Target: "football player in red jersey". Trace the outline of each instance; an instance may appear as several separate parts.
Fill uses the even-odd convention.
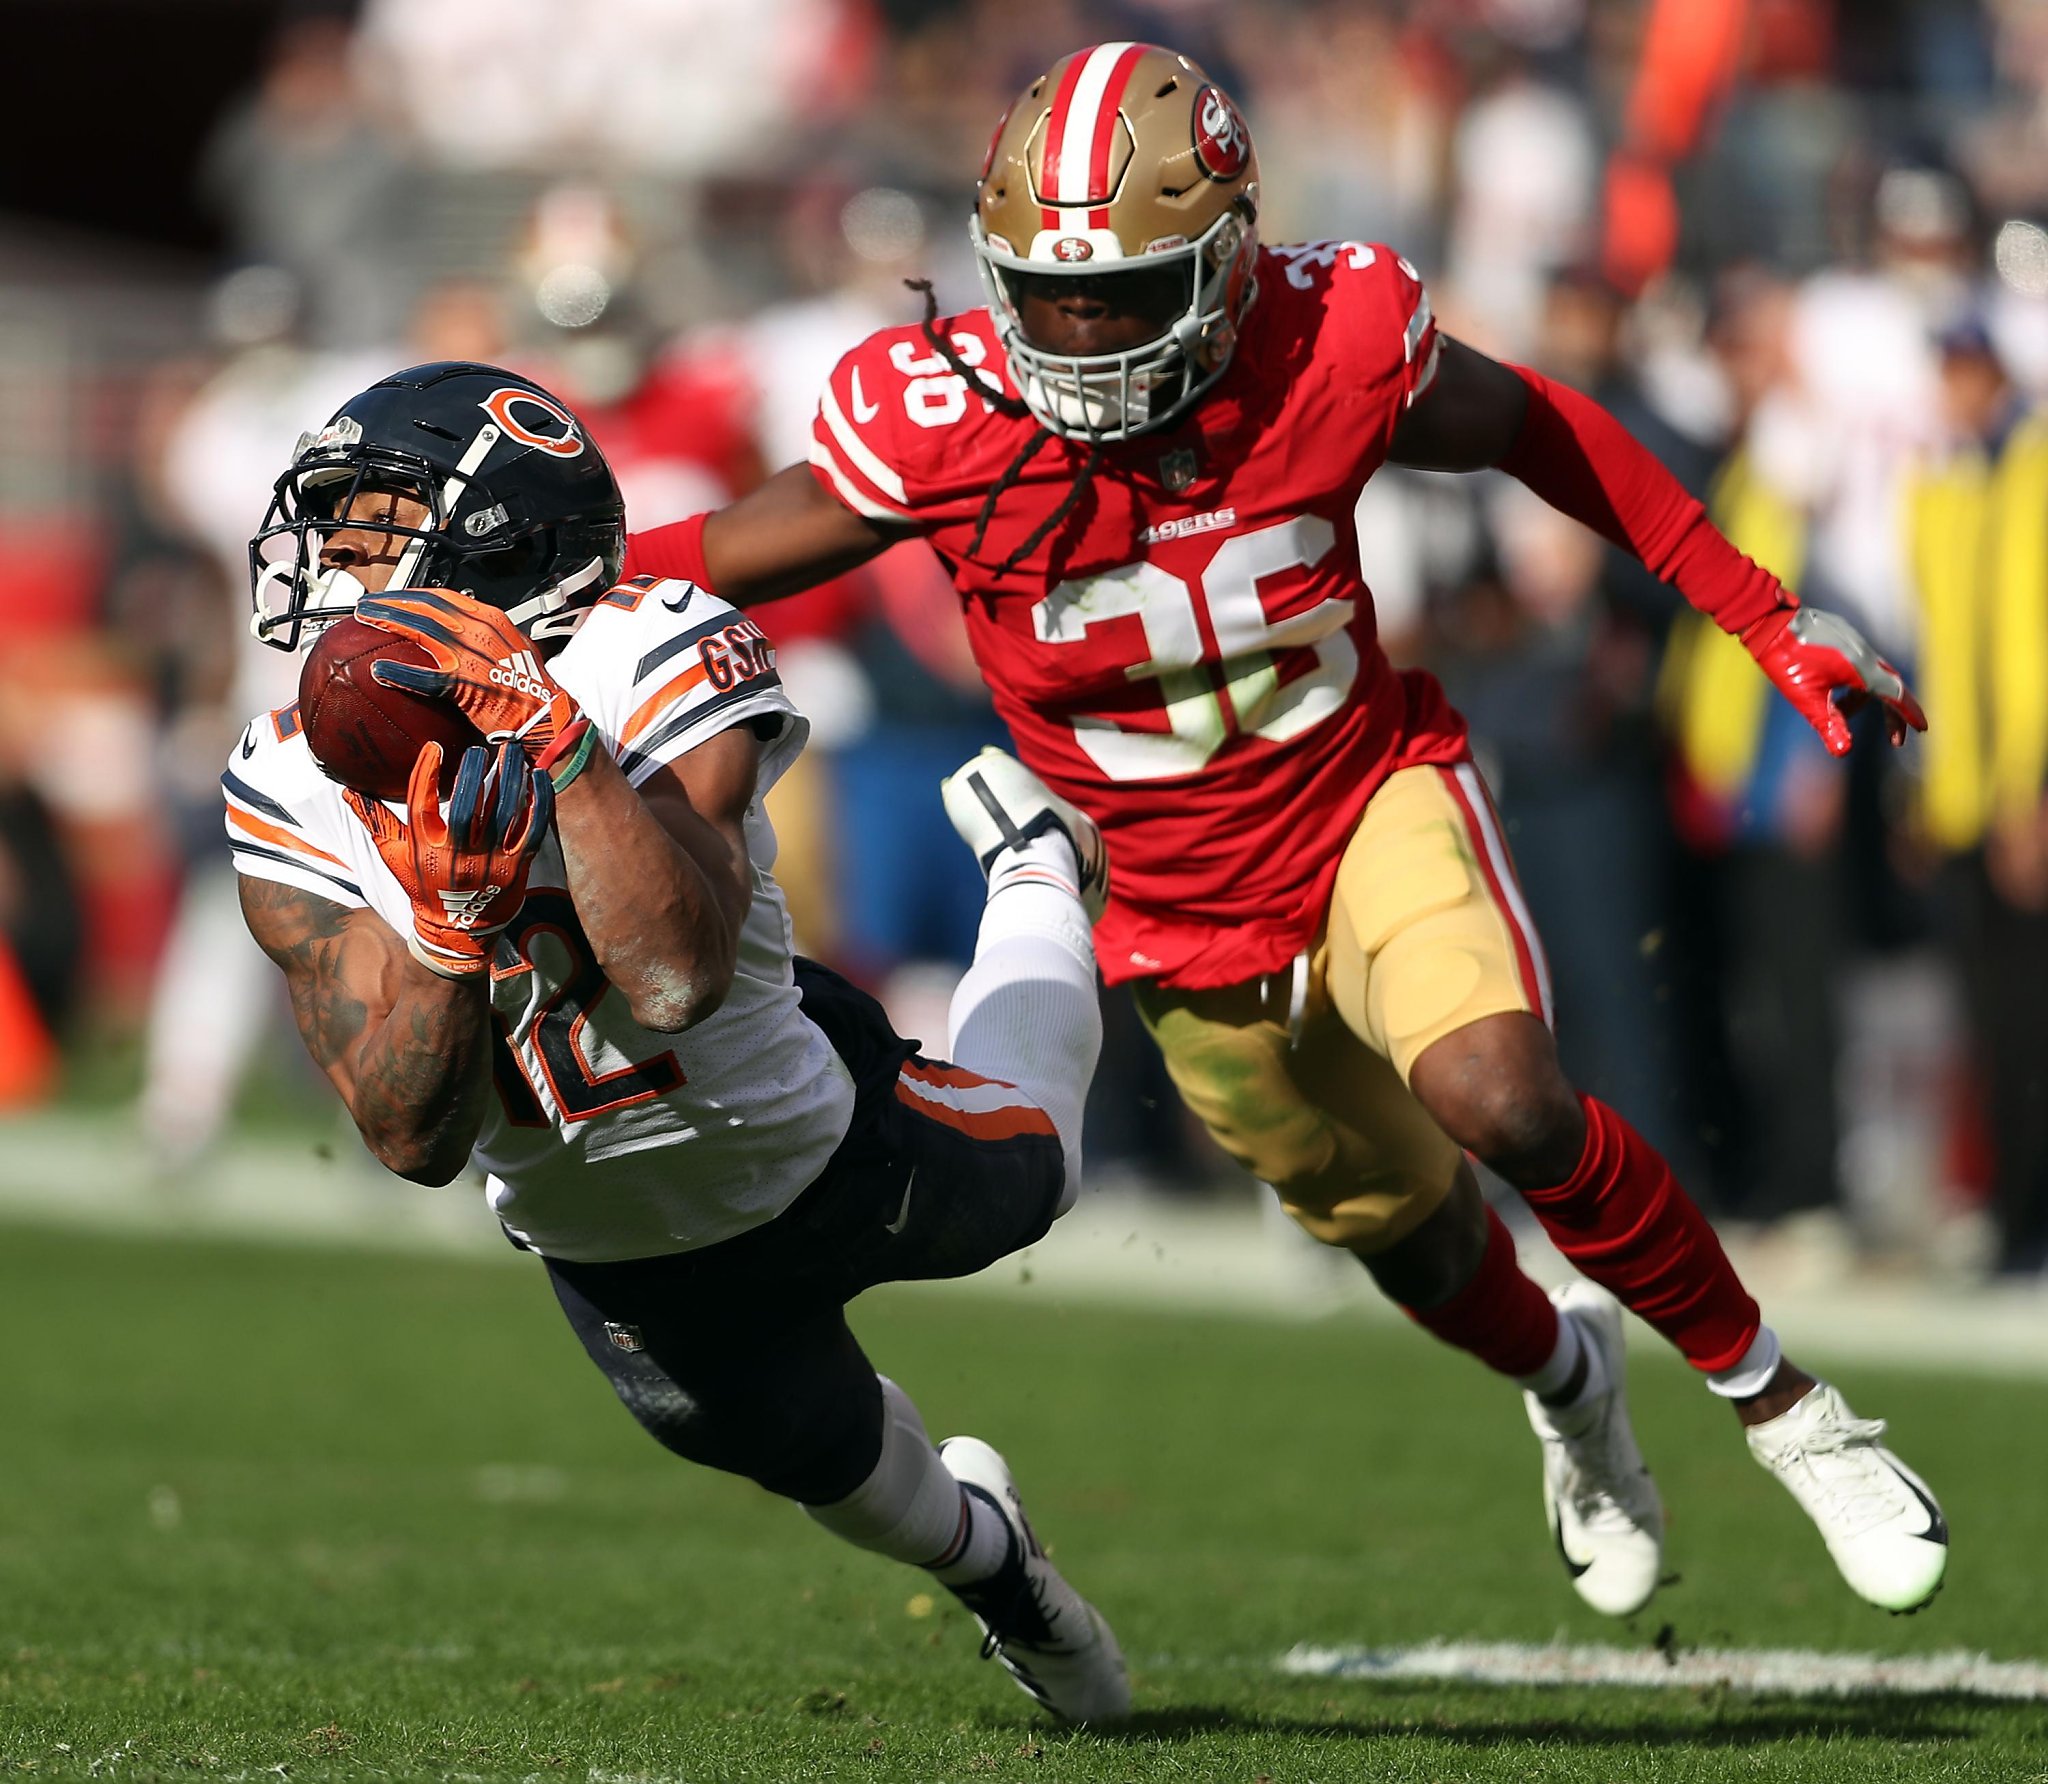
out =
[[[1028,765],[1100,824],[1116,867],[1097,952],[1110,982],[1128,982],[1187,1102],[1318,1239],[1350,1250],[1419,1324],[1521,1384],[1542,1448],[1551,1531],[1583,1598],[1617,1616],[1642,1607],[1661,1575],[1662,1510],[1626,1419],[1618,1298],[1669,1339],[1735,1409],[1755,1454],[1812,1516],[1851,1587],[1886,1609],[1916,1609],[1939,1590],[1948,1532],[1932,1496],[1834,1390],[1786,1360],[1712,1231],[1656,1152],[1614,1111],[1571,1087],[1557,1061],[1544,959],[1461,720],[1427,673],[1393,671],[1379,645],[1351,516],[1360,488],[1380,464],[1507,472],[1651,567],[1747,645],[1767,675],[1841,754],[1855,708],[1876,704],[1896,743],[1925,722],[1898,675],[1842,619],[1811,609],[1731,546],[1649,452],[1586,397],[1439,335],[1418,274],[1390,248],[1356,242],[1261,246],[1257,158],[1237,107],[1186,58],[1138,43],[1107,43],[1066,56],[1018,97],[991,142],[971,226],[987,307],[877,334],[845,355],[822,396],[811,455],[730,508],[636,538],[630,568],[693,577],[742,605],[798,590],[911,536],[928,540],[955,579],[979,665]],[[1548,1299],[1517,1265],[1511,1238],[1478,1193],[1467,1152],[1514,1184],[1564,1255],[1588,1278]]]

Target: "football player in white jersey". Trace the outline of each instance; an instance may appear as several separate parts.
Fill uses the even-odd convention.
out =
[[[441,363],[403,370],[362,393],[299,447],[252,547],[258,636],[293,650],[348,614],[423,648],[431,664],[378,661],[376,679],[455,704],[491,742],[447,766],[429,744],[402,803],[370,800],[325,778],[290,705],[251,723],[222,778],[244,912],[255,938],[287,975],[300,1031],[376,1157],[404,1177],[440,1185],[474,1163],[507,1233],[542,1259],[575,1332],[636,1419],[672,1451],[783,1493],[844,1540],[929,1570],[968,1605],[1019,1685],[1067,1720],[1112,1722],[1129,1711],[1125,1669],[1108,1626],[1044,1559],[1000,1455],[973,1437],[933,1447],[907,1394],[875,1373],[845,1322],[844,1304],[877,1282],[965,1275],[1038,1238],[1076,1195],[1081,1106],[1100,1043],[1090,926],[1108,882],[1100,833],[1008,757],[987,751],[944,784],[947,808],[990,876],[978,953],[953,1002],[953,1064],[926,1059],[893,1032],[873,999],[793,953],[760,797],[800,750],[808,727],[785,697],[761,630],[699,587],[649,579],[616,588],[624,515],[609,469],[572,414],[531,382],[493,367]]]

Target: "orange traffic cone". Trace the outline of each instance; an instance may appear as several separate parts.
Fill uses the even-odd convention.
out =
[[[54,1086],[58,1054],[52,1037],[37,1007],[11,948],[0,938],[0,1110],[24,1108],[44,1100]]]

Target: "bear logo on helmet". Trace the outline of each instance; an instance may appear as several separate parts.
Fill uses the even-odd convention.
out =
[[[513,439],[561,459],[579,456],[586,449],[576,417],[537,389],[514,386],[500,388],[478,404]],[[535,420],[522,417],[522,409]]]
[[[1231,100],[1215,86],[1204,86],[1197,95],[1194,111],[1194,145],[1198,161],[1209,178],[1220,181],[1234,180],[1245,172],[1253,150],[1248,129]]]

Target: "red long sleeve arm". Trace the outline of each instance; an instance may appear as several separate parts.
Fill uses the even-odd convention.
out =
[[[629,535],[621,580],[645,575],[689,581],[705,588],[710,585],[704,562],[702,540],[708,513],[700,513],[679,522]]]
[[[1520,433],[1499,466],[1551,505],[1633,555],[1725,630],[1737,635],[1775,611],[1797,609],[1799,600],[1777,578],[1734,548],[1671,473],[1605,409],[1591,399],[1532,370],[1511,366],[1529,389],[1529,405]]]

